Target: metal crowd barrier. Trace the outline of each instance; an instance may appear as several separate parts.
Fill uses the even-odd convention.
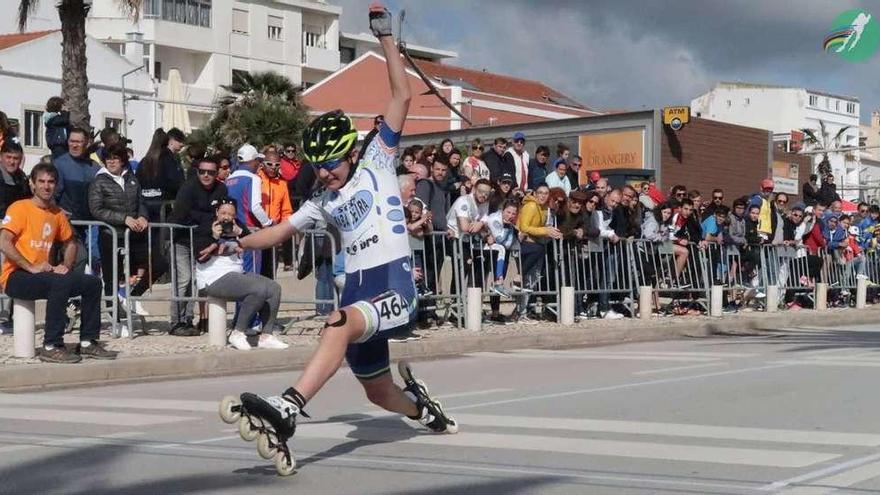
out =
[[[561,252],[560,278],[562,283],[574,287],[576,314],[599,316],[600,311],[607,310],[612,296],[616,302],[627,307],[631,314],[634,314],[634,296],[640,276],[646,272],[631,269],[643,261],[642,253],[632,241],[624,240],[613,243],[606,239],[579,242],[568,240],[556,242]],[[582,306],[585,298],[591,302],[589,306]]]
[[[458,327],[464,326],[464,305],[463,288],[467,279],[463,267],[463,253],[461,244],[454,239],[447,237],[446,232],[433,232],[426,235],[418,242],[411,243],[414,267],[420,268],[423,274],[423,280],[417,282],[417,291],[419,295],[419,318],[423,320],[430,316],[435,316],[444,321],[454,321]],[[447,263],[448,258],[452,263]]]
[[[118,240],[115,227],[104,222],[96,221],[70,220],[71,227],[78,227],[86,233],[85,238],[79,239],[86,248],[86,258],[80,262],[85,264],[78,268],[89,274],[94,274],[98,270],[102,270],[101,264],[93,265],[93,260],[100,259],[100,250],[98,246],[99,240],[91,243],[90,238],[93,231],[97,236],[101,229],[107,229],[112,235],[112,253],[120,253]],[[119,312],[119,302],[116,291],[111,291],[110,295],[105,294],[102,289],[102,313],[108,314],[111,322],[110,332],[113,337],[120,337],[120,329],[116,323]],[[118,263],[113,263],[112,280],[118,280]],[[71,331],[76,322],[74,318],[69,318],[66,331]],[[96,246],[98,250],[99,256],[95,257]]]
[[[671,298],[672,302],[684,299],[692,300],[708,309],[708,302],[713,281],[716,276],[723,273],[719,265],[724,266],[721,254],[715,254],[712,260],[707,250],[718,248],[718,245],[701,248],[699,243],[690,243],[686,246],[670,242],[656,242],[643,239],[632,240],[632,270],[640,285],[647,285],[652,287],[657,297],[663,296]],[[655,305],[659,302],[655,299]]]

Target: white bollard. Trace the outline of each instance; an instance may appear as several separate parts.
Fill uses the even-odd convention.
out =
[[[13,302],[13,322],[14,344],[14,357],[31,358],[35,357],[35,301],[14,299]]]
[[[208,325],[209,345],[217,347],[226,347],[226,334],[227,308],[226,301],[215,298],[209,298],[207,302],[208,320]]]
[[[856,309],[862,309],[866,307],[867,293],[867,279],[862,276],[858,276],[856,280],[857,280],[856,294]]]
[[[653,298],[652,287],[648,286],[639,286],[639,317],[642,319],[651,319],[653,312]]]
[[[777,312],[779,307],[779,290],[777,285],[768,285],[765,290],[766,298],[766,312],[772,313],[773,312]]]
[[[478,332],[483,329],[483,290],[478,287],[468,287],[467,294],[467,318],[465,322],[465,328],[473,332]]]
[[[828,287],[827,283],[816,283],[815,308],[817,310],[827,310],[827,295]]]
[[[561,287],[560,296],[558,318],[558,323],[565,325],[574,325],[574,305],[575,297],[574,288],[566,286],[565,287]]]
[[[719,285],[713,285],[711,288],[710,313],[710,316],[716,317],[720,317],[722,314],[723,286]]]

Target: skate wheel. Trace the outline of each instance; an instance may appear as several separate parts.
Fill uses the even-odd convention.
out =
[[[454,419],[455,418],[448,417],[449,423],[447,424],[446,433],[452,434],[456,434],[459,430],[459,427],[457,423]]]
[[[222,421],[228,424],[232,424],[239,420],[241,416],[240,410],[233,410],[233,407],[241,405],[239,400],[233,396],[225,396],[221,401],[219,407],[219,414]]]
[[[283,451],[278,451],[275,455],[274,460],[277,473],[281,476],[288,476],[294,473],[296,469],[296,461],[291,453],[288,458]]]
[[[270,439],[267,433],[259,433],[257,440],[257,451],[260,457],[267,460],[271,459],[276,455],[276,450],[274,446],[270,446]]]
[[[255,440],[259,434],[259,429],[255,428],[251,426],[251,419],[246,416],[242,416],[239,421],[239,431],[240,437],[244,440],[249,442]],[[257,418],[253,418],[256,427],[256,422],[259,421]]]

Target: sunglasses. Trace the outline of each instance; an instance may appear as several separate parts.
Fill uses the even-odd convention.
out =
[[[264,162],[263,165],[266,166],[273,168],[281,167],[280,166],[280,162]]]
[[[205,169],[199,168],[198,170],[198,174],[201,175],[206,175],[214,177],[218,174],[218,170]]]
[[[597,200],[591,200],[586,203],[597,205],[599,204],[599,201]]]
[[[285,149],[285,153],[295,153],[296,151],[296,149],[292,148],[287,148],[289,149]]]
[[[478,150],[481,151],[485,148],[482,146],[475,146],[470,149],[474,150]]]
[[[342,158],[338,158],[340,159],[331,160],[318,163],[312,163],[313,167],[316,171],[322,169],[327,171],[331,171],[337,168],[342,162]]]
[[[788,203],[788,201],[783,201],[777,200],[776,202],[777,204],[781,204],[784,205]]]
[[[714,196],[713,199],[716,200],[723,200],[723,196]]]

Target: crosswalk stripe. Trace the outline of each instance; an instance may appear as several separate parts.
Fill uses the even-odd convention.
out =
[[[335,424],[321,424],[297,429],[297,437],[302,438],[356,439],[366,441],[386,442],[459,448],[464,447],[548,452],[587,455],[697,462],[790,468],[799,468],[841,457],[837,454],[803,451],[719,447],[628,441],[584,439],[526,435],[462,432],[456,435],[432,435],[409,429],[368,427],[361,425]]]
[[[740,358],[757,356],[759,354],[751,353],[716,352],[706,351],[708,352],[689,351],[637,351],[623,350],[619,351],[573,350],[531,349],[522,349],[520,350],[513,350],[508,352],[523,354],[541,354],[564,355],[574,354],[583,355],[591,355],[595,354],[608,355],[652,356],[687,357],[707,357],[719,359],[722,358]]]
[[[219,405],[219,400],[213,401],[180,400],[129,398],[115,398],[111,399],[92,397],[61,395],[29,394],[0,394],[0,406],[17,405],[49,405],[73,408],[98,405],[102,408],[126,408],[146,410],[165,410],[195,412],[217,412]]]
[[[880,446],[880,434],[871,434],[840,432],[774,429],[651,422],[564,418],[509,416],[456,413],[455,418],[465,425],[521,429],[526,428],[535,429],[654,435],[780,443],[827,445],[863,446],[868,447]]]
[[[473,357],[503,358],[512,359],[546,359],[550,357],[557,359],[596,360],[623,360],[646,361],[696,362],[705,362],[718,361],[718,358],[702,357],[637,355],[631,355],[615,353],[578,353],[556,354],[523,353],[511,352],[479,352],[470,354]]]
[[[781,495],[823,495],[832,493],[845,488],[880,476],[880,462],[875,462],[869,464],[857,467],[853,469],[824,478],[809,482],[809,486],[795,486],[778,493]]]
[[[194,417],[172,416],[155,414],[151,415],[101,411],[87,411],[64,409],[12,408],[1,408],[0,413],[0,418],[6,419],[52,422],[89,424],[112,426],[146,426],[194,420],[199,419]]]
[[[832,367],[880,367],[880,361],[860,361],[856,360],[840,361],[812,360],[792,360],[776,361],[781,364],[794,365],[806,365]]]

